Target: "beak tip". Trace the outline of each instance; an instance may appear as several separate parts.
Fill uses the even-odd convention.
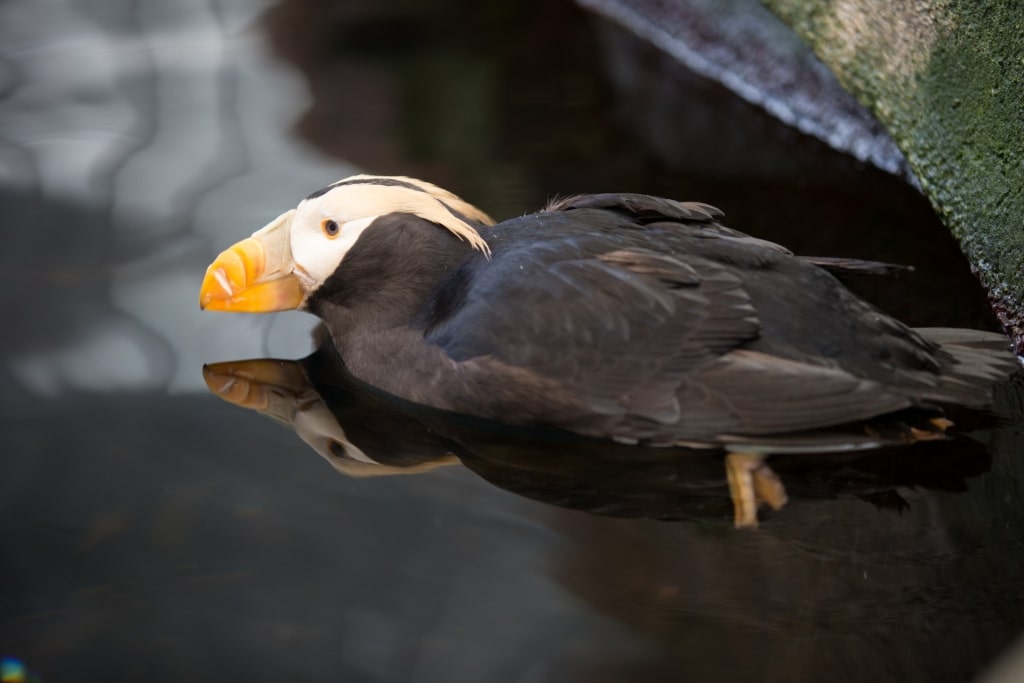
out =
[[[233,394],[241,394],[243,395],[248,393],[248,387],[245,380],[232,375],[229,371],[219,371],[208,366],[204,366],[203,371],[203,378],[210,392],[219,397],[227,401],[234,403],[238,402],[237,396],[232,400]],[[240,383],[245,385],[242,387],[238,386]]]
[[[200,294],[199,301],[199,307],[202,312],[209,309],[216,310],[217,297],[205,290]]]
[[[223,266],[218,264],[222,257],[208,268],[200,289],[199,298],[199,305],[201,310],[206,310],[219,301],[226,301],[231,299],[237,289],[244,289],[245,283],[234,283]],[[217,309],[216,305],[211,308]]]

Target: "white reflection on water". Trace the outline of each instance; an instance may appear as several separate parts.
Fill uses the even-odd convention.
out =
[[[7,358],[12,374],[32,392],[52,397],[65,390],[203,390],[200,365],[208,360],[270,354],[300,356],[311,350],[312,317],[293,315],[282,325],[270,317],[201,315],[196,292],[205,266],[222,247],[255,230],[314,189],[357,171],[352,165],[325,157],[289,134],[294,121],[311,101],[300,74],[273,58],[258,29],[259,16],[271,3],[231,0],[215,3],[144,0],[126,14],[110,4],[16,0],[0,4],[0,96],[0,186],[108,216],[100,243],[112,245],[101,265],[108,274],[108,299],[85,329],[74,330],[45,349],[28,341]],[[47,312],[59,320],[64,310]]]
[[[26,354],[12,367],[16,377],[29,389],[48,398],[56,398],[68,388],[90,391],[130,389],[155,389],[153,368],[140,345],[135,343],[135,331],[123,321],[115,320],[104,326],[96,328],[72,345],[52,351]],[[103,368],[103,373],[97,373],[96,368]]]

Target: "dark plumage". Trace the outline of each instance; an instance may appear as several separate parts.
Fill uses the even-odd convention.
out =
[[[636,196],[605,197],[597,209],[593,197],[559,203],[551,210],[502,223],[483,232],[492,253],[490,260],[427,222],[408,215],[385,216],[355,244],[342,266],[308,302],[308,308],[326,322],[347,364],[357,376],[396,395],[440,408],[518,423],[547,423],[584,434],[656,441],[717,441],[722,435],[751,436],[820,428],[927,403],[984,404],[991,384],[1012,367],[1009,353],[974,353],[913,331],[854,296],[829,273],[773,245],[719,228],[713,209]]]
[[[518,424],[551,425],[585,435],[656,444],[783,443],[779,436],[826,428],[908,408],[954,404],[979,407],[988,403],[991,386],[1016,366],[1005,339],[989,332],[911,329],[853,295],[827,270],[877,270],[877,265],[845,260],[799,258],[782,247],[721,226],[719,210],[706,205],[631,194],[590,195],[559,200],[540,212],[486,227],[486,216],[421,181],[382,179],[382,186],[402,200],[396,213],[380,209],[388,200],[375,200],[374,212],[344,216],[338,213],[374,181],[362,176],[359,183],[340,183],[304,202],[288,220],[311,234],[322,216],[359,226],[358,238],[341,253],[334,273],[306,287],[301,305],[324,320],[347,367],[358,378],[402,398],[438,408]],[[417,204],[441,205],[456,222],[473,221],[487,247],[476,244],[424,217]],[[292,234],[291,248],[300,267],[304,246]]]

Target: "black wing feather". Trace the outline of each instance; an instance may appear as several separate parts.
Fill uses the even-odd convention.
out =
[[[507,284],[501,298],[483,297],[468,301],[444,333],[428,338],[457,362],[483,358],[526,369],[550,380],[555,380],[589,412],[612,416],[630,415],[665,424],[679,420],[676,392],[688,373],[717,359],[723,352],[757,336],[759,324],[738,279],[717,265],[698,257],[672,257],[642,249],[617,249],[593,256],[533,264],[521,277],[507,278],[500,267],[489,276]]]
[[[518,421],[548,423],[585,434],[657,442],[713,442],[832,426],[916,405],[916,391],[941,381],[937,346],[849,295],[830,275],[782,247],[721,226],[714,221],[722,214],[712,207],[638,195],[591,195],[557,200],[544,212],[499,226],[491,239],[495,260],[477,267],[461,305],[446,319],[430,327],[425,340],[452,362],[458,385],[472,388],[460,398],[453,392],[446,406],[502,419],[514,419],[493,406],[504,405]],[[850,358],[833,359],[827,351],[848,335],[865,337]],[[833,299],[850,307],[852,319],[834,317]],[[872,270],[860,262],[821,263],[848,270]],[[493,393],[501,397],[488,408],[479,405],[479,396]],[[898,368],[886,371],[874,357],[890,357]],[[809,286],[819,293],[814,299],[804,296]],[[775,316],[770,322],[758,319],[763,311]]]

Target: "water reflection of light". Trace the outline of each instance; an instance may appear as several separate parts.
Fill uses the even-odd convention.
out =
[[[0,5],[0,96],[0,187],[63,202],[101,216],[94,239],[103,246],[107,285],[106,305],[86,326],[40,345],[29,340],[8,356],[12,375],[33,393],[52,396],[66,390],[200,390],[204,383],[195,368],[210,357],[267,354],[302,355],[311,348],[308,335],[313,324],[294,317],[284,326],[273,318],[201,317],[196,302],[196,273],[241,229],[262,225],[282,204],[291,204],[325,181],[350,175],[356,168],[325,157],[290,134],[294,121],[311,103],[301,75],[272,57],[259,30],[259,18],[271,2],[176,3],[172,13],[164,2],[145,0],[127,18],[101,5],[21,0]],[[77,302],[53,296],[57,308],[46,314],[60,321]],[[31,258],[50,258],[43,248]]]

